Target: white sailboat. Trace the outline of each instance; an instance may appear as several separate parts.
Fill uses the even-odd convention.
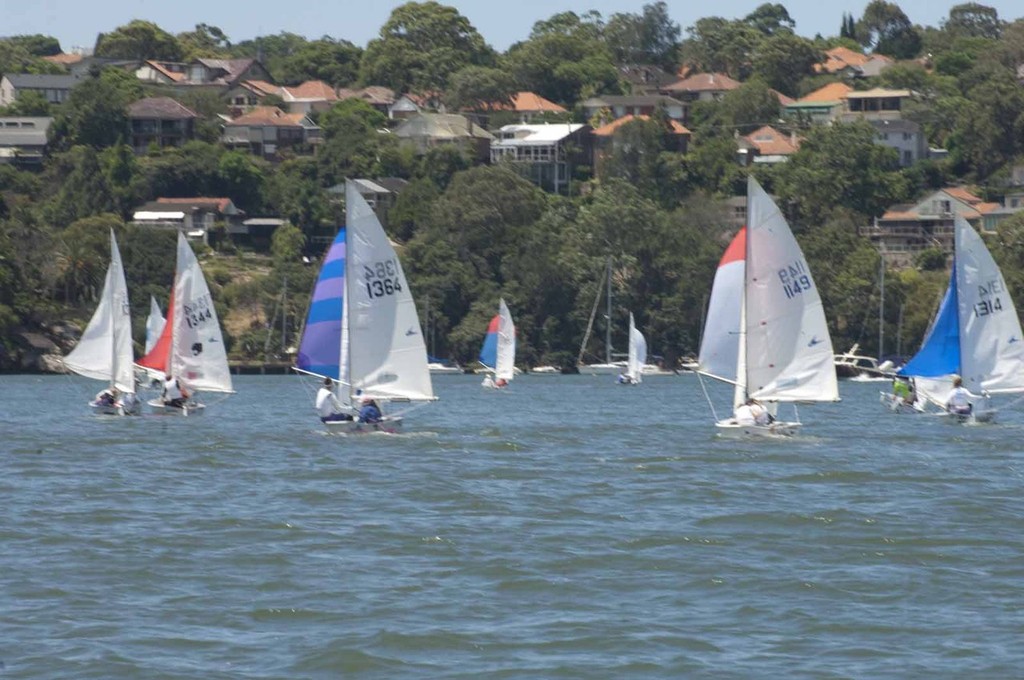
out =
[[[733,409],[739,409],[750,400],[765,404],[770,415],[780,402],[838,401],[838,388],[833,362],[833,350],[820,298],[804,256],[776,204],[751,176],[748,180],[748,226],[740,230],[728,247],[716,272],[696,372],[734,385]],[[754,422],[743,416],[719,419],[715,413],[716,425],[723,433],[753,435],[791,435],[799,429],[799,421]]]
[[[191,394],[183,406],[173,406],[159,398],[147,402],[153,413],[169,415],[201,415],[207,406],[199,401],[196,393],[200,391],[226,393],[230,394],[234,392],[220,325],[208,287],[199,264],[183,233],[178,232],[175,278],[168,306],[168,318],[160,337],[150,352],[136,363],[143,368],[172,376]]]
[[[414,300],[397,255],[374,212],[351,182],[346,182],[346,226],[341,229],[326,256],[318,277],[300,344],[295,371],[333,380],[336,398],[354,418],[324,422],[330,431],[355,432],[372,430],[395,431],[402,426],[402,413],[386,413],[389,404],[437,400],[433,393],[426,348]],[[365,400],[372,400],[384,406],[383,419],[375,423],[362,423],[357,416],[358,405]]]
[[[479,360],[488,372],[481,385],[490,388],[503,388],[514,378],[515,369],[514,363],[516,347],[515,327],[509,310],[503,298],[499,300],[499,313],[491,319],[480,354]]]
[[[1024,393],[1024,345],[1019,319],[1001,272],[978,233],[961,215],[954,217],[955,238],[953,267],[949,284],[939,309],[933,320],[920,350],[897,373],[913,379],[918,397],[944,410],[956,376],[960,376],[965,388],[977,397],[970,414],[948,414],[960,421],[988,422],[994,419],[997,410],[989,406],[987,395]]]
[[[146,323],[146,331],[145,354],[148,354],[152,350],[163,331],[166,321],[160,309],[155,297],[151,296],[151,300],[150,311]]]
[[[130,308],[122,261],[114,234],[111,229],[111,257],[99,303],[77,345],[63,360],[64,366],[70,371],[91,379],[106,381],[109,385],[89,405],[95,412],[106,415],[128,415],[138,413],[133,366]]]
[[[647,345],[645,337],[635,326],[634,317],[631,311],[629,319],[629,345],[626,371],[619,376],[618,380],[619,384],[628,384],[633,385],[642,383],[643,369],[647,355]]]

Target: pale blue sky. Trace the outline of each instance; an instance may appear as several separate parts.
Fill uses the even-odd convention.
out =
[[[173,34],[192,29],[197,22],[219,26],[234,43],[254,37],[288,31],[313,39],[326,34],[363,46],[376,35],[393,8],[404,3],[396,0],[340,0],[283,2],[279,0],[235,0],[231,2],[203,0],[0,0],[0,35],[40,33],[57,37],[66,51],[76,46],[92,47],[98,32],[107,32],[136,18],[152,21]],[[456,0],[443,3],[458,8],[492,46],[502,51],[512,43],[526,38],[534,22],[568,10],[580,13],[593,9],[607,17],[617,12],[641,13],[644,0],[591,0],[577,3],[560,0]],[[782,3],[796,22],[799,35],[837,35],[844,10],[859,18],[868,0],[846,4],[815,0],[792,0]],[[745,16],[765,0],[720,0],[705,3],[668,0],[670,15],[684,30],[701,17],[715,15],[731,19]],[[944,0],[904,0],[896,2],[915,24],[937,26],[947,16],[950,7],[963,3]],[[1024,16],[1024,7],[1020,0],[997,0],[981,3],[997,9],[1002,20],[1011,20]]]

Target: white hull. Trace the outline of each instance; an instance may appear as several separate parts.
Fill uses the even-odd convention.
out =
[[[462,374],[463,370],[459,367],[443,365],[443,364],[432,363],[428,365],[429,373],[433,375],[454,374]]]
[[[885,407],[893,412],[911,414],[926,412],[924,406],[921,402],[914,402],[909,404],[889,392],[880,392],[880,401]]]
[[[206,406],[200,403],[187,403],[182,408],[169,406],[159,399],[155,399],[147,402],[153,415],[172,416],[182,416],[193,417],[202,415],[204,413]]]
[[[401,431],[403,419],[399,416],[385,416],[379,423],[364,423],[354,420],[329,421],[324,423],[329,432],[340,434],[362,434],[375,432],[394,433]]]
[[[944,420],[953,424],[961,424],[966,425],[973,424],[994,423],[997,411],[994,409],[976,409],[969,414],[960,414],[949,412],[945,412],[940,414]]]
[[[795,435],[801,427],[801,423],[795,422],[776,421],[768,425],[741,425],[732,418],[715,423],[719,435],[730,437],[786,437]]]
[[[606,364],[599,364],[581,365],[577,367],[580,374],[585,375],[613,375],[617,376],[624,373],[628,367],[625,361]],[[674,372],[665,370],[654,364],[643,364],[641,371],[642,376],[666,376],[675,375]]]
[[[553,366],[539,366],[531,368],[528,372],[528,375],[561,375],[561,370]]]
[[[94,415],[111,416],[126,416],[139,415],[139,411],[127,411],[121,406],[116,406],[102,405],[95,402],[90,402],[89,405]]]

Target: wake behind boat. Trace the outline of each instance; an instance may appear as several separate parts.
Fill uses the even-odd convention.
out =
[[[717,429],[725,435],[786,436],[796,433],[802,423],[775,419],[779,402],[838,401],[838,391],[832,347],[820,297],[804,257],[780,210],[751,175],[748,179],[748,226],[740,230],[725,251],[715,276],[698,362],[698,373],[733,385],[733,417],[719,419],[709,398]]]
[[[349,180],[346,184],[346,226],[341,229],[324,259],[313,294],[300,343],[295,371],[326,379],[317,403],[323,424],[332,432],[398,431],[403,423],[403,413],[384,413],[390,404],[435,401],[426,348],[412,294],[398,258],[375,213]]]

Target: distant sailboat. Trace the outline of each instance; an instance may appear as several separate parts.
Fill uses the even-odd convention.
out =
[[[961,215],[954,217],[955,238],[954,261],[948,288],[920,349],[896,374],[913,378],[918,396],[943,409],[956,376],[960,377],[965,388],[978,396],[979,405],[966,418],[961,414],[950,414],[962,421],[988,422],[994,419],[996,410],[988,406],[987,394],[1012,394],[1024,392],[1024,345],[1019,318],[1001,272],[978,233]]]
[[[148,404],[154,413],[173,415],[201,415],[207,406],[196,399],[197,391],[228,393],[234,393],[221,329],[207,283],[197,260],[183,233],[178,231],[175,277],[168,305],[168,319],[160,336],[150,352],[137,362],[140,367],[176,378],[192,395],[182,407],[173,406],[161,399],[150,400]]]
[[[629,346],[626,371],[618,377],[618,381],[622,384],[641,384],[643,369],[647,355],[647,344],[644,336],[635,326],[634,317],[631,311],[629,318]]]
[[[725,252],[716,273],[700,351],[698,373],[734,385],[733,408],[739,411],[750,400],[766,403],[769,415],[779,402],[837,401],[838,392],[832,347],[820,297],[804,257],[777,205],[752,177],[748,177],[748,225],[737,233]],[[715,422],[724,433],[790,435],[800,427],[800,422],[757,422],[735,415]]]
[[[63,364],[70,371],[91,379],[107,381],[109,387],[99,394],[89,405],[94,411],[106,415],[130,415],[138,412],[133,366],[130,308],[123,266],[115,236],[111,229],[111,256],[98,306],[75,348],[64,358]]]
[[[434,400],[426,349],[414,300],[397,255],[374,212],[351,182],[346,182],[346,226],[340,230],[323,262],[313,294],[297,357],[296,371],[332,380],[337,400],[355,416],[361,399],[372,400],[387,404]],[[380,423],[360,423],[358,418],[325,422],[329,430],[342,432],[373,430],[395,431],[402,426],[403,415],[385,413]]]
[[[513,379],[515,370],[514,363],[516,344],[515,327],[509,309],[502,298],[499,302],[499,313],[491,319],[479,357],[481,363],[489,372],[482,383],[483,387],[498,388],[505,387]]]
[[[151,296],[151,302],[150,311],[146,323],[146,333],[145,354],[147,354],[152,350],[162,333],[165,325],[166,321],[160,309],[155,297]]]

